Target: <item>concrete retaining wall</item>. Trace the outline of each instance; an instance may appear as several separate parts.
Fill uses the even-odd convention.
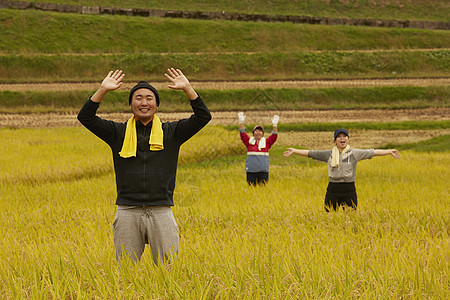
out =
[[[67,13],[92,14],[100,14],[119,15],[149,17],[178,18],[208,20],[231,20],[253,22],[287,22],[307,24],[338,25],[385,27],[408,28],[438,30],[450,30],[450,22],[406,20],[359,19],[298,16],[267,15],[259,14],[247,14],[220,12],[180,11],[152,9],[140,9],[75,5],[48,3],[17,1],[6,1],[0,0],[0,8],[7,9],[37,10]]]

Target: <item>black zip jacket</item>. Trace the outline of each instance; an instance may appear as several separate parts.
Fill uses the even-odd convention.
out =
[[[173,197],[175,186],[177,166],[179,151],[181,145],[204,127],[211,120],[211,114],[199,95],[195,100],[189,101],[194,113],[190,118],[172,122],[166,122],[161,125],[164,135],[163,145],[164,149],[160,151],[151,151],[149,143],[152,122],[144,126],[140,121],[136,121],[137,138],[138,142],[136,157],[124,158],[119,156],[125,136],[126,124],[102,119],[95,115],[100,104],[89,99],[78,113],[78,120],[89,130],[109,145],[112,151],[115,172],[117,192],[116,205],[144,206],[165,205],[173,206]]]

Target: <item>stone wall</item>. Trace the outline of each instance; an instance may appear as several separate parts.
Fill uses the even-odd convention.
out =
[[[450,30],[450,22],[406,20],[359,19],[345,18],[333,18],[321,17],[270,15],[256,14],[246,14],[222,12],[179,11],[171,10],[147,9],[120,8],[112,7],[87,6],[63,4],[17,1],[6,1],[0,0],[0,8],[7,9],[37,10],[67,13],[92,14],[101,14],[168,18],[178,18],[208,20],[231,20],[253,22],[287,22],[307,24],[338,25],[385,27],[408,28],[438,30]]]

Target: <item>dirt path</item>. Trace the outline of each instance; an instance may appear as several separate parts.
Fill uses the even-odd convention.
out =
[[[441,85],[445,86],[450,85],[450,78],[402,78],[400,79],[369,79],[337,80],[309,80],[277,81],[253,81],[249,82],[243,81],[228,81],[192,82],[193,87],[200,90],[215,89],[220,90],[239,89],[270,88],[329,88],[336,87],[340,88],[345,87],[370,87],[393,86],[434,86]],[[21,83],[17,84],[0,84],[0,91],[57,91],[80,90],[96,90],[100,83],[28,83],[30,84]],[[152,82],[156,89],[167,89],[167,82]],[[121,89],[128,90],[136,84],[134,83],[125,83]]]
[[[322,110],[300,111],[283,111],[279,112],[267,111],[246,111],[246,122],[249,124],[259,123],[264,124],[270,124],[273,114],[278,113],[280,116],[280,123],[313,122],[321,122],[325,123],[342,122],[380,122],[403,121],[417,121],[450,120],[450,108],[429,108],[425,109],[382,110]],[[74,114],[0,114],[0,127],[23,128],[71,127],[80,125]],[[237,112],[233,111],[226,112],[212,112],[213,118],[210,123],[212,125],[237,125]],[[191,116],[190,112],[183,113],[160,113],[158,114],[163,121],[172,121]],[[111,113],[109,114],[99,114],[100,117],[120,122],[125,122],[129,117],[130,113]]]

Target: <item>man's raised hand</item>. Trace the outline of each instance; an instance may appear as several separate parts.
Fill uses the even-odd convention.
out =
[[[90,99],[94,102],[100,103],[106,94],[107,92],[118,89],[122,86],[122,81],[125,75],[122,71],[123,70],[118,70],[114,71],[110,71],[106,77],[102,82],[99,88]]]
[[[165,73],[164,75],[168,80],[172,82],[172,84],[168,85],[168,88],[178,90],[183,90],[187,96],[190,100],[195,100],[198,96],[194,89],[192,87],[189,81],[183,73],[182,73],[180,69],[179,69],[169,68],[171,69],[167,69],[168,73],[169,74]]]
[[[172,82],[172,84],[167,86],[170,88],[173,89],[179,89],[183,90],[188,87],[190,87],[190,84],[188,80],[184,74],[182,73],[180,69],[169,68],[171,69],[167,69],[168,73],[169,74],[165,73],[164,75],[168,80]]]
[[[115,90],[121,87],[122,85],[122,81],[125,75],[122,71],[123,70],[117,70],[115,71],[110,71],[106,77],[101,84],[101,88],[102,88],[106,91],[110,91]]]

